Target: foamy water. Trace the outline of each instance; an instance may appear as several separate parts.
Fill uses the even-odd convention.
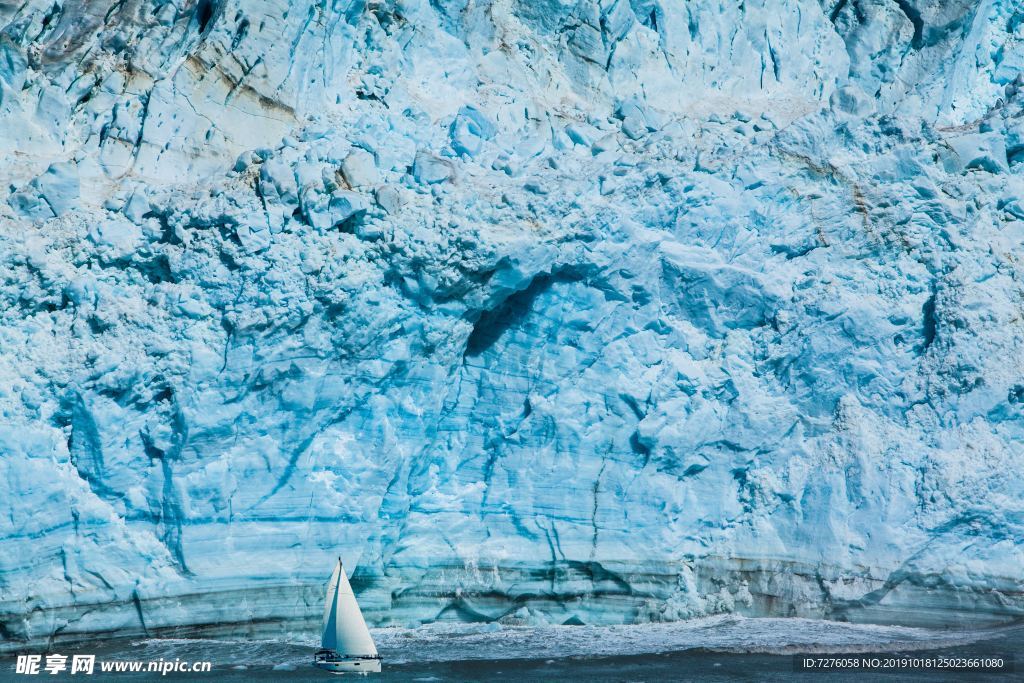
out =
[[[637,625],[510,627],[497,624],[434,624],[412,629],[394,628],[376,629],[372,632],[381,654],[389,664],[457,661],[613,657],[684,651],[700,649],[733,654],[753,653],[782,655],[800,652],[852,653],[885,650],[923,650],[961,646],[997,636],[1004,631],[950,631],[892,626],[863,625],[794,618],[750,618],[728,615],[679,622]],[[319,640],[308,636],[288,636],[275,640],[241,640],[150,639],[131,642],[131,656],[146,659],[194,658],[201,652],[220,665],[240,664],[249,666],[306,665]]]
[[[849,624],[805,619],[752,619],[729,615],[670,623],[617,626],[555,626],[511,627],[494,624],[435,624],[412,629],[389,628],[372,631],[384,662],[384,670],[374,681],[545,681],[549,680],[624,681],[698,680],[705,681],[759,680],[786,681],[793,676],[791,653],[947,652],[962,655],[983,652],[1011,657],[1024,641],[1024,626],[978,631],[945,631],[903,627]],[[309,634],[284,634],[278,639],[155,639],[125,640],[60,649],[64,653],[95,653],[98,660],[211,661],[214,669],[204,680],[275,680],[306,681],[332,680],[310,664],[319,641]],[[962,680],[963,672],[923,672],[903,676],[903,680]],[[106,678],[94,676],[93,680],[148,680],[152,675],[120,674]],[[862,673],[839,672],[829,680],[865,680]]]

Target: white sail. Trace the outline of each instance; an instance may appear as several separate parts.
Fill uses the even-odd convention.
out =
[[[332,650],[342,655],[355,656],[376,656],[377,652],[341,562],[340,557],[328,585],[323,624],[322,649]]]

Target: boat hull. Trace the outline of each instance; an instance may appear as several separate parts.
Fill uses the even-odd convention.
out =
[[[327,659],[319,658],[314,661],[315,666],[334,673],[379,673],[381,670],[381,660],[378,658],[371,658],[349,657],[350,658]]]

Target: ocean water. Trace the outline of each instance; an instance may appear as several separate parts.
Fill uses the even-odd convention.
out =
[[[997,680],[1024,680],[1024,673],[941,671],[868,672],[858,671],[818,673],[794,671],[795,653],[848,655],[877,653],[958,657],[1001,657],[1010,661],[1024,643],[1024,625],[979,631],[942,631],[912,628],[847,624],[800,619],[753,619],[725,616],[676,623],[602,627],[584,626],[504,627],[497,625],[438,624],[412,629],[379,629],[373,632],[385,665],[381,674],[370,675],[377,681],[787,681],[796,679],[840,681],[891,680],[954,681]],[[75,679],[116,681],[168,679],[189,680],[328,681],[333,675],[311,667],[310,660],[318,642],[307,635],[284,634],[275,640],[211,639],[157,639],[125,640],[56,650],[62,654],[95,653],[98,661],[122,660],[212,662],[212,673],[134,674],[130,673],[79,675]],[[32,680],[15,674],[13,656],[0,676],[4,680]]]

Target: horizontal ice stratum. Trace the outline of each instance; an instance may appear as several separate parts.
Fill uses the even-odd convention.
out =
[[[111,634],[251,634],[310,628],[321,619],[324,581],[336,556],[343,557],[370,623],[401,626],[448,620],[533,624],[650,622],[731,613],[931,626],[986,626],[1024,617],[1024,7],[1008,0],[181,0],[18,0],[0,3],[0,637],[10,647]]]

